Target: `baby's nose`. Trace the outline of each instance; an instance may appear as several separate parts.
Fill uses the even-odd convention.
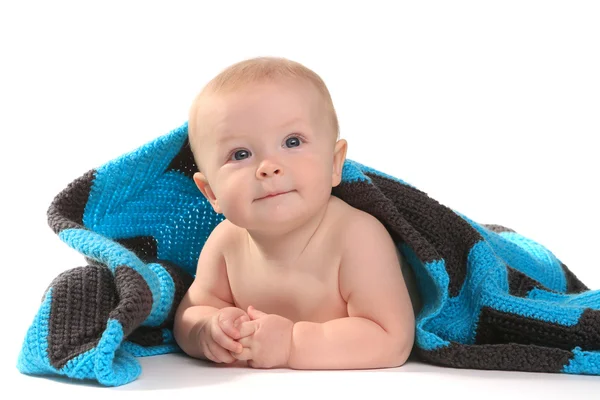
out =
[[[275,175],[280,173],[280,169],[278,168],[271,168],[273,169],[264,170],[261,172],[263,176],[271,175]]]
[[[281,175],[282,173],[282,168],[278,165],[274,163],[270,162],[266,162],[261,165],[261,166],[258,171],[260,177],[264,178],[265,177],[276,175]]]

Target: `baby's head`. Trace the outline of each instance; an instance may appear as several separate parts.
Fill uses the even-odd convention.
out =
[[[345,140],[338,140],[339,131],[336,113],[327,87],[317,74],[300,64],[283,58],[261,57],[243,61],[227,68],[209,82],[195,99],[189,113],[188,130],[191,149],[200,172],[194,174],[195,183],[217,213],[221,213],[234,224],[248,229],[261,230],[276,228],[282,229],[300,224],[321,210],[327,203],[331,195],[331,189],[340,183],[343,164],[346,156],[347,144]],[[276,193],[284,193],[275,196],[264,197]]]

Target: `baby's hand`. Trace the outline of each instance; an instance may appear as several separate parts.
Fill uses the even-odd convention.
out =
[[[270,368],[287,367],[291,348],[292,335],[294,322],[284,317],[274,314],[267,314],[250,306],[248,308],[248,314],[251,320],[246,322],[242,322],[240,326],[240,333],[241,339],[237,340],[244,347],[241,353],[229,352],[233,357],[239,360],[247,360],[250,367],[255,368]]]
[[[231,363],[237,360],[230,354],[238,354],[242,352],[242,346],[234,340],[241,337],[239,329],[242,322],[251,320],[244,310],[234,307],[227,307],[219,310],[200,331],[200,343],[204,356],[215,363]]]
[[[228,336],[233,339],[238,339],[242,337],[239,330],[242,322],[250,321],[249,315],[243,310],[239,308],[235,307],[226,307],[220,310],[214,317],[218,325],[224,333]]]

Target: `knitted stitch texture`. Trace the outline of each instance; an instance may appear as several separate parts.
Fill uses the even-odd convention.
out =
[[[48,210],[48,223],[61,240],[84,256],[87,265],[63,272],[51,282],[23,342],[17,365],[21,373],[35,375],[61,375],[76,379],[93,379],[106,386],[119,386],[137,379],[141,371],[137,357],[181,351],[172,337],[174,311],[192,281],[200,251],[213,228],[222,220],[194,185],[192,176],[197,170],[188,144],[187,123],[77,178],[55,197]],[[344,162],[342,182],[331,194],[380,219],[413,269],[423,306],[417,315],[414,356],[425,362],[445,367],[600,375],[600,290],[589,290],[552,252],[534,241],[502,225],[480,224],[441,204],[413,186],[397,178],[351,160]]]

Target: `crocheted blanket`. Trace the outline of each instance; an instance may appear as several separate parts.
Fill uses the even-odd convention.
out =
[[[172,328],[175,309],[192,281],[200,251],[210,232],[221,220],[196,187],[191,177],[197,169],[190,152],[186,124],[77,178],[55,197],[47,211],[49,225],[62,241],[83,255],[87,265],[64,271],[52,281],[42,297],[40,308],[27,332],[16,366],[23,373],[61,375],[76,379],[93,379],[106,386],[122,385],[136,379],[142,371],[137,357],[181,351],[173,339]],[[345,160],[342,182],[331,194],[378,218],[386,227],[413,270],[423,305],[417,316],[414,355],[424,362],[446,367],[584,374],[600,374],[600,292],[589,290],[553,253],[533,240],[501,225],[481,224],[441,204],[413,186],[397,178],[351,160]]]

